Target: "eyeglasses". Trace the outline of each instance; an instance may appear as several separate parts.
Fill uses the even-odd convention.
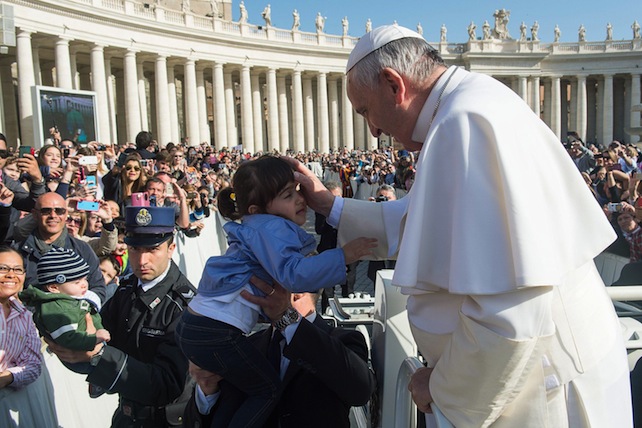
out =
[[[67,223],[72,223],[77,225],[80,226],[82,221],[81,218],[76,218],[69,216],[68,216],[66,220]]]
[[[71,149],[74,147],[71,145],[62,145],[61,148],[64,149]]]
[[[60,216],[64,215],[67,211],[67,209],[62,207],[44,207],[37,210],[43,215],[51,215],[53,211],[56,215]]]
[[[136,166],[127,166],[126,165],[125,170],[129,171],[133,170],[136,171],[140,171],[141,169],[140,167]]]
[[[24,268],[22,267],[12,267],[14,268],[4,265],[0,265],[0,274],[5,275],[9,273],[9,272],[13,272],[17,275],[24,275],[26,272]]]

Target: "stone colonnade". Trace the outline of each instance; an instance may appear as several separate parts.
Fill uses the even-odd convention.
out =
[[[600,143],[607,145],[614,139],[635,143],[639,142],[639,137],[626,135],[625,129],[640,126],[640,112],[631,112],[631,107],[641,103],[641,73],[556,75],[546,74],[531,76],[495,76],[500,80],[512,88],[520,97],[524,99],[549,127],[557,135],[562,139],[571,131],[577,132],[583,141]]]
[[[139,130],[151,130],[161,145],[185,139],[192,145],[211,141],[217,148],[241,145],[246,152],[271,151],[327,151],[339,148],[374,149],[381,143],[371,136],[364,118],[354,113],[346,94],[346,77],[336,65],[328,68],[305,69],[298,63],[286,67],[267,60],[218,60],[215,55],[201,59],[193,52],[184,55],[152,52],[135,46],[124,48],[62,35],[53,35],[18,27],[15,54],[0,58],[0,129],[13,141],[20,135],[24,144],[42,145],[33,134],[34,108],[31,89],[35,85],[53,86],[63,89],[91,90],[96,93],[97,140],[105,142],[132,142]],[[640,113],[631,109],[641,103],[640,74],[637,68],[619,72],[608,71],[554,72],[560,67],[553,54],[545,67],[527,73],[510,65],[488,72],[509,86],[526,101],[562,141],[568,131],[576,131],[584,141],[607,144],[614,139],[634,143],[639,141],[639,136],[626,134],[626,129],[640,127]],[[448,62],[463,65],[454,55]],[[12,84],[12,77],[17,74],[17,91]]]
[[[34,107],[30,91],[33,85],[55,86],[62,89],[90,90],[96,92],[97,139],[106,142],[133,142],[139,130],[151,130],[161,145],[186,139],[191,146],[204,142],[212,143],[218,148],[242,145],[245,152],[293,150],[297,152],[316,150],[323,152],[342,147],[364,149],[376,148],[379,142],[368,133],[364,119],[354,113],[346,94],[346,80],[344,75],[325,71],[275,68],[269,65],[232,64],[223,62],[173,57],[130,49],[122,49],[60,37],[55,40],[52,61],[42,60],[40,35],[18,28],[15,61],[17,65],[19,112],[22,139],[33,140],[32,130]],[[9,129],[11,102],[15,103],[10,88],[3,88],[6,132],[18,135],[17,130]],[[0,75],[11,76],[10,61],[0,63]],[[89,61],[84,65],[81,61],[87,54]]]

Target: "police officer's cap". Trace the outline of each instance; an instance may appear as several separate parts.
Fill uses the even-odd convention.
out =
[[[150,206],[140,207],[129,206],[125,208],[125,225],[126,231],[125,244],[136,247],[156,247],[172,237],[175,229],[175,210],[171,207],[156,207]]]

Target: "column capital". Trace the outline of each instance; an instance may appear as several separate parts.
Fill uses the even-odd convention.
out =
[[[16,28],[16,37],[25,38],[31,38],[31,35],[35,33],[37,31],[21,28]]]

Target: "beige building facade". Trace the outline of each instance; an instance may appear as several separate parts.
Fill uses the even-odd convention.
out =
[[[0,129],[11,143],[42,145],[34,132],[32,87],[36,85],[95,92],[98,141],[121,143],[132,142],[139,130],[150,130],[161,144],[185,140],[192,146],[206,141],[218,148],[242,145],[244,151],[327,151],[339,148],[376,148],[381,142],[371,136],[363,119],[354,113],[346,95],[344,69],[349,54],[357,39],[346,35],[301,32],[297,25],[290,29],[232,21],[232,1],[192,2],[164,0],[0,0],[0,5],[12,8],[16,44],[0,52]],[[626,132],[640,127],[640,113],[633,108],[641,103],[642,40],[632,36],[632,40],[564,43],[542,43],[536,38],[473,38],[463,43],[447,43],[444,30],[440,41],[432,43],[448,63],[493,76],[516,91],[562,140],[569,131],[577,131],[584,141],[607,144],[614,139],[637,144],[639,137]]]

